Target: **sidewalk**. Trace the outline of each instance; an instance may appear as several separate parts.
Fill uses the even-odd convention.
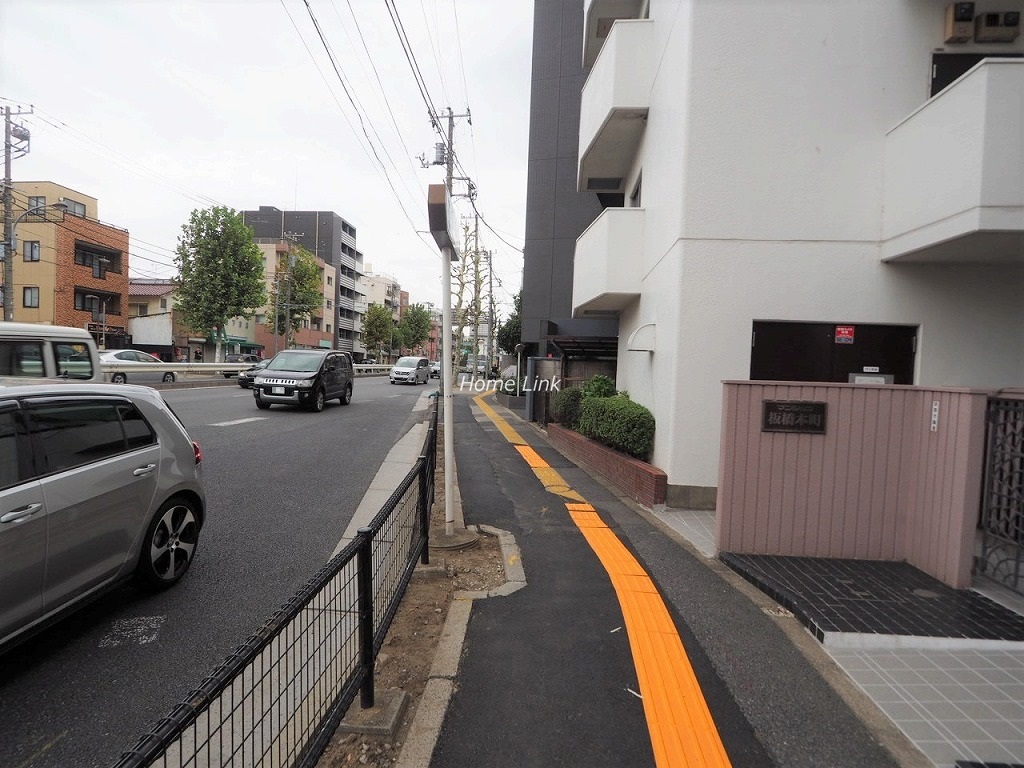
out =
[[[658,518],[623,499],[549,447],[541,431],[486,398],[454,397],[458,478],[466,524],[489,525],[512,533],[521,553],[526,587],[506,596],[473,601],[464,635],[455,691],[446,707],[430,766],[454,766],[588,766],[707,765],[812,767],[927,766],[932,765],[791,615],[716,559],[709,558]],[[685,648],[684,661],[657,654],[675,645]],[[668,627],[646,626],[659,610],[669,617]],[[623,574],[608,553],[631,564]],[[702,752],[699,761],[689,752],[697,742]],[[671,659],[665,668],[648,662],[663,658]],[[705,733],[702,710],[714,724]],[[724,745],[724,754],[715,752],[714,738]]]

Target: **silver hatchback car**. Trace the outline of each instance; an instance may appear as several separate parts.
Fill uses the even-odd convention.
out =
[[[206,511],[199,446],[157,391],[143,386],[52,382],[28,385],[0,386],[0,650],[6,649],[132,575],[143,585],[158,589],[172,586],[185,574],[193,560]]]

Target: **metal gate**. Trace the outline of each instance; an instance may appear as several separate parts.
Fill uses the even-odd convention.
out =
[[[987,409],[987,442],[981,516],[981,551],[977,569],[979,573],[1002,584],[1015,591],[1024,594],[1024,400],[990,398]]]

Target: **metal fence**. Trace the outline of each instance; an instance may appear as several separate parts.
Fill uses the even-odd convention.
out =
[[[427,564],[429,517],[433,500],[438,406],[435,400],[421,457],[367,527],[359,529],[357,536],[193,691],[116,762],[115,768],[152,766],[209,767],[314,766],[358,692],[363,707],[374,706],[373,665],[419,558]]]

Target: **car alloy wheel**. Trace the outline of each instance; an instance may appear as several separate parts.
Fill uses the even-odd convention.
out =
[[[175,376],[173,372],[166,372],[163,376],[163,383],[175,383]]]
[[[140,580],[149,586],[162,589],[175,584],[187,571],[193,559],[198,541],[199,521],[192,503],[179,497],[170,499],[161,506],[150,525],[143,543],[137,573]]]
[[[347,405],[350,403],[352,394],[352,385],[350,382],[345,388],[343,395],[339,399],[341,405]]]
[[[311,408],[314,412],[319,413],[323,411],[326,400],[324,391],[321,387],[315,393]]]
[[[112,383],[119,384],[123,384],[127,382],[126,374],[122,373],[114,373],[111,378]]]

